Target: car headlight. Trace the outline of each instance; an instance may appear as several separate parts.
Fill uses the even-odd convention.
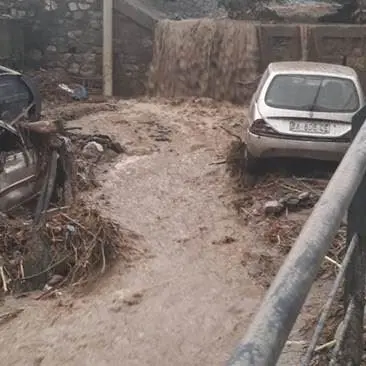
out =
[[[258,119],[253,122],[249,129],[250,132],[257,135],[278,135],[278,132],[277,132],[268,124],[262,119]]]

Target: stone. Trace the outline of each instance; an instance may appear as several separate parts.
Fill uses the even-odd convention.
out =
[[[94,53],[89,53],[91,52],[87,53],[86,53],[83,58],[84,58],[84,62],[87,63],[95,63],[96,58],[96,54]]]
[[[92,19],[90,22],[90,27],[93,29],[101,29],[102,25],[100,21],[95,19]]]
[[[68,72],[72,74],[78,74],[80,70],[80,65],[74,62],[75,63],[71,63],[71,64],[68,68]]]
[[[52,276],[48,282],[47,285],[52,287],[58,284],[62,281],[64,280],[64,276],[63,276],[56,274]]]
[[[75,11],[74,13],[73,11],[73,16],[75,20],[81,20],[84,16],[84,12],[80,11]]]
[[[129,306],[134,306],[138,305],[142,302],[143,298],[143,293],[138,293],[140,292],[136,293],[135,293],[130,296],[126,296],[123,300],[123,303]]]
[[[65,63],[69,62],[72,56],[72,54],[70,53],[66,53],[61,56],[61,60],[64,64]]]
[[[39,50],[38,49],[34,49],[30,51],[29,56],[32,60],[37,61],[41,61],[42,57],[43,57],[43,53]]]
[[[119,142],[113,142],[110,147],[110,149],[118,154],[122,154],[122,153],[126,152],[125,146],[124,148]]]
[[[274,200],[275,201],[269,201],[265,203],[264,207],[264,211],[266,215],[277,214],[281,213],[284,209],[284,205],[282,204],[278,201]]]
[[[300,194],[299,193],[298,199],[301,201],[305,201],[309,199],[310,197],[310,192],[304,192]]]
[[[290,208],[295,208],[299,205],[300,201],[298,198],[294,197],[287,199],[286,204],[287,207]]]
[[[72,12],[73,12],[78,10],[78,7],[76,3],[74,2],[70,2],[68,5],[69,10]]]
[[[94,160],[99,159],[99,158],[104,151],[104,149],[102,145],[94,141],[91,141],[85,145],[82,151],[83,155],[87,158],[93,159]]]
[[[91,5],[87,3],[79,3],[78,5],[80,10],[86,11],[86,10],[90,9]]]
[[[57,47],[53,45],[49,45],[46,50],[49,52],[57,52]]]
[[[68,37],[72,39],[76,39],[81,37],[83,33],[81,30],[73,30],[75,31],[70,31],[67,33]]]
[[[46,0],[45,3],[45,10],[48,11],[53,11],[57,9],[58,7],[57,3],[53,0]]]
[[[92,68],[85,68],[83,67],[80,71],[80,75],[85,78],[90,78],[94,76],[95,74],[95,70]]]
[[[93,19],[103,19],[103,13],[100,11],[91,11],[89,12],[88,12],[90,17]]]

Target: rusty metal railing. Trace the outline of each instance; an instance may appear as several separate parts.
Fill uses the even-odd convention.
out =
[[[228,366],[267,366],[276,365],[286,342],[305,301],[323,261],[340,226],[344,214],[348,211],[347,236],[347,251],[321,315],[308,349],[302,361],[303,366],[309,365],[337,291],[344,278],[344,318],[339,337],[334,343],[330,365],[361,365],[364,345],[363,338],[363,324],[365,300],[366,256],[366,125],[366,106],[353,116],[352,125],[353,141],[302,230],[292,249],[274,280],[244,338],[229,361]]]

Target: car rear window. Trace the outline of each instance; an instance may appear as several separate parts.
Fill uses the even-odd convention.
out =
[[[357,111],[360,105],[359,97],[354,82],[350,79],[326,76],[298,75],[276,75],[273,79],[269,86],[265,96],[265,103],[271,107],[285,109],[290,109],[306,111],[343,112],[347,113]]]

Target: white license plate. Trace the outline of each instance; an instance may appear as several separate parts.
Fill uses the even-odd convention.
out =
[[[328,122],[312,122],[294,121],[290,121],[289,128],[290,131],[293,132],[301,133],[318,134],[325,135],[330,134],[330,123]]]

